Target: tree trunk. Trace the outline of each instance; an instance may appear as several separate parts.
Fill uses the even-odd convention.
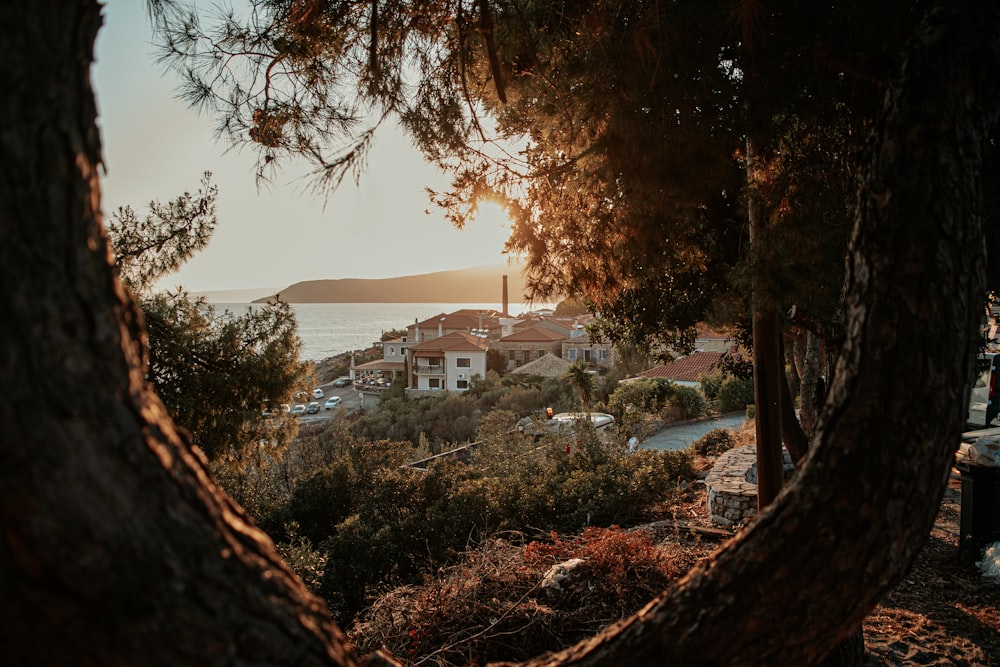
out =
[[[89,75],[94,41],[101,21],[97,1],[18,0],[0,3],[0,41],[5,47],[0,70],[0,221],[3,399],[0,403],[0,526],[0,663],[14,665],[119,665],[348,664],[342,636],[322,602],[309,594],[278,557],[269,540],[210,480],[203,461],[177,431],[145,381],[144,339],[136,306],[115,277],[100,211],[100,145]]]
[[[770,504],[777,496],[783,484],[783,459],[781,433],[781,413],[782,383],[785,383],[780,347],[781,332],[776,307],[767,296],[760,294],[759,286],[761,281],[755,280],[752,302],[753,370],[754,379],[758,512]],[[762,241],[766,225],[758,193],[758,141],[751,137],[747,141],[748,214],[750,234],[750,253],[759,268],[763,263],[759,260],[765,255]]]
[[[781,420],[781,439],[789,453],[790,457],[796,466],[804,459],[808,451],[809,443],[809,437],[803,429],[796,415],[792,394],[787,377],[783,377],[780,384],[781,398],[780,416]],[[779,345],[779,357],[784,358],[784,347]],[[779,336],[779,343],[783,340]]]
[[[99,150],[88,73],[98,21],[97,1],[13,0],[0,4],[0,37],[6,49],[0,64],[0,213],[4,382],[0,404],[0,572],[0,662],[21,665],[352,664],[343,638],[322,603],[308,594],[275,554],[272,544],[212,482],[195,450],[183,441],[143,379],[142,335],[135,307],[114,277],[100,219]],[[860,624],[864,616],[904,575],[932,526],[964,418],[977,342],[985,265],[980,206],[981,148],[997,113],[1000,25],[995,7],[979,7],[932,20],[888,96],[862,193],[849,257],[848,335],[807,462],[793,481],[738,539],[635,615],[587,642],[531,663],[550,665],[802,665],[818,663]],[[39,401],[66,395],[41,416]]]
[[[817,417],[824,396],[819,396],[820,362],[820,350],[819,337],[811,331],[803,330],[801,335],[796,340],[795,358],[800,378],[800,422],[803,430],[810,438],[815,432]]]

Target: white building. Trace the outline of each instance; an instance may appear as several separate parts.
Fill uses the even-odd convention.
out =
[[[467,333],[455,331],[436,338],[411,345],[407,348],[410,376],[407,391],[427,392],[448,391],[466,392],[469,388],[472,377],[476,375],[485,377],[487,344],[485,340]]]

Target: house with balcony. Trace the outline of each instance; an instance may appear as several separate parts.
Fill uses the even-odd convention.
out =
[[[351,377],[357,389],[371,388],[379,390],[405,380],[406,352],[409,344],[406,337],[402,337],[381,342],[383,358],[355,366],[352,358]]]
[[[567,335],[542,324],[538,324],[524,329],[520,329],[509,335],[500,338],[498,346],[507,359],[506,370],[512,371],[532,361],[538,360],[548,353],[557,357],[561,356],[561,344],[567,339]]]
[[[460,331],[454,331],[450,333],[411,345],[407,349],[409,373],[408,393],[431,393],[443,391],[465,392],[469,389],[472,377],[476,375],[486,377],[486,355],[488,347],[487,343],[483,338]]]

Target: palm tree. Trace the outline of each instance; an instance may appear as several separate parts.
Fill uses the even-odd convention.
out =
[[[568,380],[575,387],[579,394],[582,408],[586,412],[589,408],[589,402],[593,395],[594,389],[594,381],[593,376],[588,370],[588,364],[582,360],[578,360],[571,365],[566,371],[563,377]]]

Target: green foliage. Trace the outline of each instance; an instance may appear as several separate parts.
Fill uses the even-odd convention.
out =
[[[289,401],[293,390],[308,368],[298,360],[299,350],[294,316],[288,304],[277,303],[255,308],[244,314],[216,313],[213,307],[201,300],[192,300],[185,294],[160,293],[141,300],[149,338],[148,378],[175,421],[186,429],[211,460],[223,459],[242,473],[250,466],[260,466],[295,433],[294,422],[277,407]]]
[[[726,376],[723,371],[718,370],[710,374],[701,374],[698,379],[702,392],[708,400],[712,401],[717,400],[720,388]]]
[[[553,314],[558,317],[572,317],[586,314],[590,311],[585,301],[577,298],[570,297],[564,299],[557,304]]]
[[[502,349],[492,347],[487,350],[486,363],[487,372],[493,372],[499,374],[506,372],[507,362],[507,358]]]
[[[684,417],[689,419],[703,416],[708,413],[709,407],[704,395],[696,388],[679,386],[667,380],[654,378],[641,378],[619,383],[615,391],[609,398],[608,407],[616,417],[624,419],[630,414],[642,413],[653,414],[660,410],[668,403],[680,407],[683,411]]]
[[[410,400],[401,391],[394,395],[391,389],[383,393],[377,411],[366,415],[355,423],[355,432],[359,438],[401,440],[417,443],[423,433],[433,450],[437,453],[444,445],[468,442],[474,437],[479,417],[478,403],[472,395],[447,392],[440,396],[429,396]]]
[[[216,225],[215,206],[216,190],[207,171],[197,194],[186,193],[166,205],[151,201],[149,214],[141,220],[130,207],[120,208],[112,217],[108,230],[122,278],[133,290],[143,315],[148,337],[148,378],[175,422],[189,432],[193,440],[207,454],[220,481],[236,499],[249,505],[264,502],[265,490],[255,487],[250,472],[262,470],[274,460],[296,431],[296,423],[279,409],[307,373],[307,365],[300,363],[295,317],[289,305],[278,302],[254,308],[243,314],[219,313],[202,299],[192,299],[184,292],[152,293],[154,282],[176,270],[208,243]]]
[[[608,403],[609,410],[620,420],[630,413],[654,413],[661,409],[673,393],[672,383],[667,380],[651,378],[641,378],[619,383],[609,398]]]
[[[752,379],[729,376],[723,382],[718,392],[719,410],[724,412],[745,410],[747,406],[754,403],[754,385]]]
[[[589,405],[593,396],[595,383],[593,374],[589,372],[587,363],[582,360],[578,360],[566,369],[564,377],[576,391],[579,397],[580,403],[580,407],[585,411],[589,409]]]
[[[325,574],[328,558],[326,554],[315,548],[309,540],[299,535],[297,523],[293,522],[285,526],[285,531],[288,536],[288,541],[275,544],[276,548],[279,554],[285,562],[300,578],[307,587],[314,592],[318,590]]]
[[[215,202],[217,187],[211,184],[211,172],[204,172],[201,187],[195,195],[186,192],[166,205],[155,201],[149,203],[149,212],[142,220],[130,206],[121,207],[110,216],[107,228],[121,279],[136,293],[148,292],[157,280],[176,271],[193,255],[207,246],[216,227]]]
[[[703,394],[697,389],[693,387],[679,386],[674,386],[670,398],[670,403],[682,407],[685,419],[692,419],[704,416],[709,413],[709,406]]]
[[[710,431],[690,445],[689,449],[694,453],[701,456],[710,457],[714,457],[732,448],[736,444],[730,429],[721,428],[717,428]]]
[[[692,476],[689,453],[641,451],[629,456],[621,443],[601,440],[588,422],[581,422],[565,437],[549,435],[537,440],[513,429],[518,414],[508,411],[494,411],[484,418],[476,435],[480,442],[467,464],[455,458],[440,460],[422,474],[402,464],[416,455],[416,448],[408,442],[363,440],[344,428],[332,428],[295,454],[309,461],[309,467],[295,479],[286,502],[275,506],[258,522],[280,542],[296,547],[303,564],[317,564],[316,554],[326,557],[318,589],[340,621],[347,623],[384,587],[421,580],[425,573],[450,562],[460,552],[497,531],[534,529],[574,531],[588,525],[632,522],[646,506],[671,495],[678,480]],[[308,572],[319,574],[318,566]]]

